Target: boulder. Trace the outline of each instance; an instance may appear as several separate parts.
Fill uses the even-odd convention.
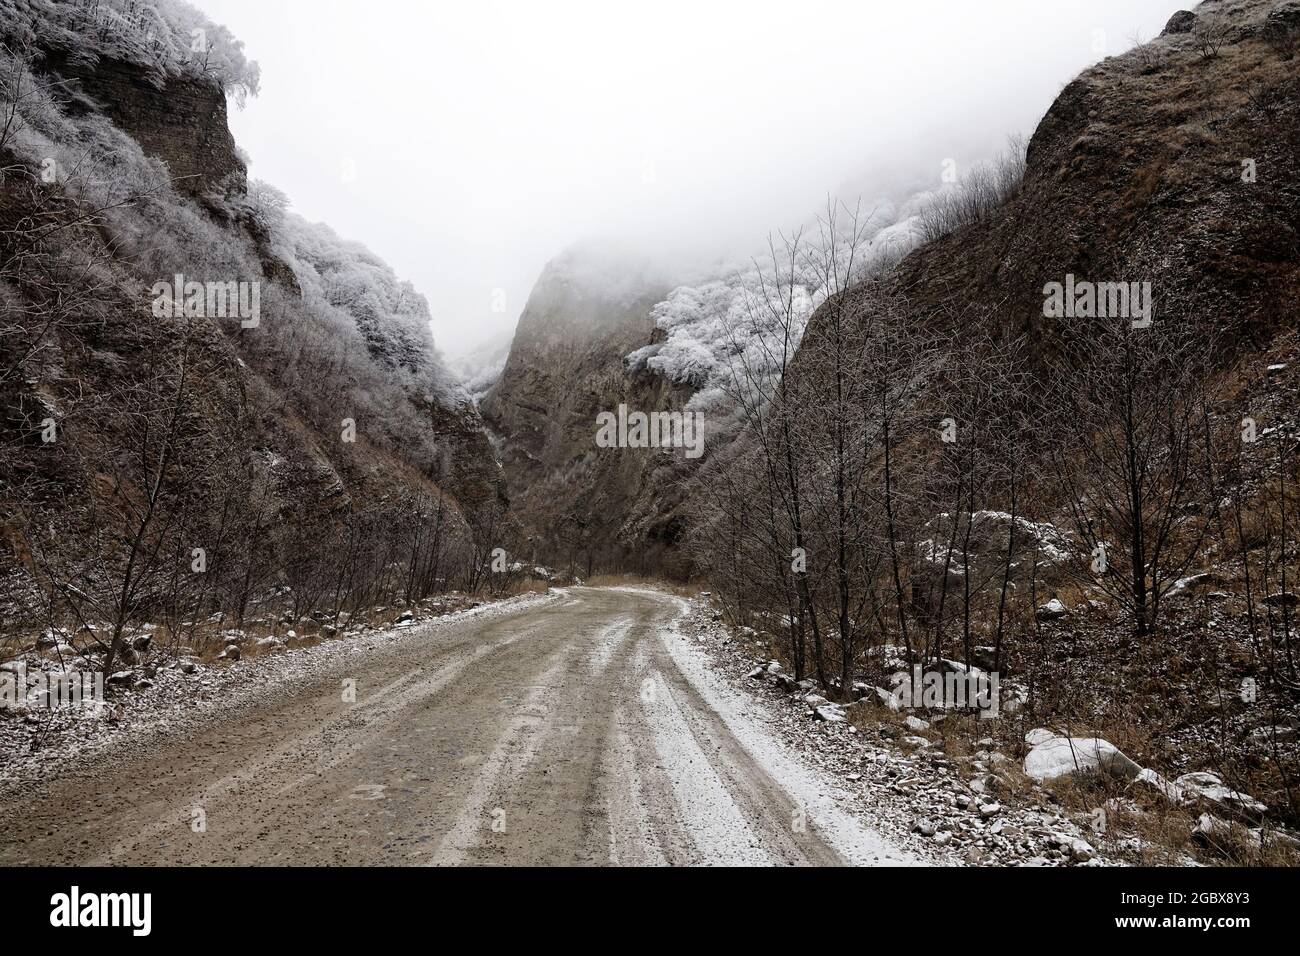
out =
[[[1068,608],[1058,598],[1054,598],[1039,608],[1037,612],[1037,618],[1041,621],[1050,621],[1062,619],[1069,614]]]
[[[1176,779],[1173,783],[1190,797],[1203,799],[1219,806],[1237,816],[1249,819],[1261,817],[1267,810],[1265,805],[1249,795],[1227,787],[1220,776],[1214,773],[1202,771],[1186,774]]]
[[[1052,731],[1044,728],[1037,728],[1027,732],[1024,739],[1026,744],[1033,747],[1046,742],[1060,736]]]
[[[1300,597],[1293,593],[1278,592],[1264,598],[1264,603],[1270,607],[1281,608],[1294,608],[1300,604]]]
[[[1030,777],[1041,782],[1081,773],[1100,772],[1127,780],[1136,779],[1143,769],[1112,744],[1102,738],[1077,738],[1055,737],[1038,744],[1026,755],[1023,771]]]
[[[179,668],[183,674],[190,675],[195,674],[198,670],[198,666],[193,660],[186,660],[179,663]]]
[[[817,720],[830,723],[837,723],[842,722],[846,719],[843,709],[839,704],[827,703],[814,708],[814,718]]]
[[[1176,783],[1171,782],[1155,771],[1145,767],[1134,779],[1134,783],[1144,786],[1153,791],[1168,802],[1175,805],[1187,803],[1188,798],[1187,792]]]
[[[144,634],[134,638],[130,644],[135,651],[143,653],[148,651],[152,644],[153,634]]]
[[[1178,579],[1166,594],[1167,599],[1186,599],[1210,588],[1219,587],[1225,584],[1222,576],[1213,572],[1203,572]]]
[[[1078,862],[1086,862],[1092,860],[1096,855],[1096,851],[1087,841],[1080,838],[1071,841],[1069,845],[1069,851],[1072,859]]]
[[[240,661],[242,654],[240,649],[236,644],[231,644],[226,647],[218,657],[220,659],[224,659],[234,661]]]
[[[1181,10],[1173,14],[1162,32],[1160,36],[1187,34],[1192,32],[1198,20],[1197,15],[1191,11]]]
[[[905,724],[907,728],[913,731],[918,732],[929,730],[931,726],[928,721],[910,715],[905,718]]]
[[[107,678],[106,684],[113,687],[129,687],[135,682],[135,675],[130,670],[117,672]]]

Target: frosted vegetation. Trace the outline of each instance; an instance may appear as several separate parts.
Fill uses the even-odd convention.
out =
[[[625,363],[632,372],[647,370],[696,391],[688,407],[725,415],[748,397],[736,393],[754,390],[754,374],[769,384],[781,372],[781,358],[796,352],[809,318],[829,294],[826,263],[819,261],[807,237],[825,226],[823,220],[792,235],[775,237],[765,252],[702,283],[678,287],[651,311],[657,326],[665,335],[664,341],[644,347],[628,356]],[[854,282],[886,272],[922,242],[921,195],[899,205],[885,199],[869,211],[859,208],[855,220],[860,231],[856,245],[844,242],[837,247],[844,266],[852,269]],[[774,348],[771,337],[779,332],[781,346]]]
[[[261,180],[251,182],[246,205],[248,213],[268,237],[271,254],[292,266],[305,301],[320,319],[340,328],[354,328],[361,336],[374,359],[389,370],[407,373],[412,383],[420,382],[445,405],[465,399],[434,347],[430,329],[431,315],[427,301],[408,281],[401,280],[386,263],[359,242],[342,239],[325,223],[311,223],[288,209],[288,200],[282,192]]]
[[[210,22],[198,9],[179,0],[0,0],[0,18],[16,45],[65,50],[90,66],[105,57],[142,67],[159,88],[171,77],[208,78],[241,103],[259,90],[260,71],[258,65],[245,57],[242,43],[233,37],[228,29]]]
[[[735,265],[703,283],[678,287],[651,312],[665,339],[630,354],[625,361],[632,372],[645,370],[696,390],[689,407],[726,414],[753,397],[737,393],[754,390],[755,377],[768,384],[781,373],[782,359],[797,350],[809,317],[828,297],[827,277],[843,273],[842,267],[828,270],[808,240],[812,233],[823,231],[830,216],[822,216],[816,224],[770,242],[766,252],[747,263]],[[852,243],[842,236],[833,245],[853,273],[847,278],[851,285],[887,273],[917,247],[985,218],[1015,194],[1024,176],[1025,143],[1012,136],[1004,153],[990,162],[973,166],[936,190],[916,193],[899,202],[885,197],[869,210],[859,205],[851,217],[855,234]],[[773,348],[770,339],[775,326],[783,340],[780,348]],[[769,391],[760,381],[758,392]]]
[[[290,211],[287,197],[272,186],[254,181],[246,195],[209,195],[206,207],[177,193],[164,162],[144,155],[138,144],[97,113],[73,115],[59,104],[60,91],[31,75],[22,58],[0,47],[0,72],[16,109],[3,146],[33,168],[53,159],[63,189],[110,222],[119,255],[132,263],[146,284],[179,273],[198,279],[260,281],[266,259],[288,265],[302,291],[301,298],[279,284],[267,284],[262,293],[262,323],[254,336],[246,336],[243,349],[272,359],[282,379],[291,384],[306,376],[314,386],[322,369],[340,371],[358,406],[391,429],[393,439],[421,465],[431,464],[437,457],[420,422],[394,413],[408,405],[407,392],[414,389],[438,404],[455,405],[468,401],[433,346],[427,301],[363,245],[341,239],[327,226],[309,223]],[[337,391],[331,401],[322,395],[321,414],[336,419]],[[267,239],[260,250],[238,223],[245,222]],[[0,91],[0,107],[7,106],[5,91]]]

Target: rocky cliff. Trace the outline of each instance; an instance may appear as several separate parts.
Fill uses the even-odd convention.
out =
[[[1193,11],[1179,13],[1161,38],[1085,71],[1065,88],[1039,125],[1029,145],[1026,175],[1020,194],[986,222],[964,228],[911,255],[891,283],[924,323],[982,320],[1013,331],[1047,336],[1043,314],[1043,288],[1071,274],[1099,281],[1150,281],[1153,288],[1158,320],[1216,328],[1258,349],[1280,329],[1295,327],[1300,257],[1300,83],[1295,36],[1300,30],[1300,5],[1291,0],[1208,0]]]
[[[67,51],[55,48],[44,51],[39,65],[42,73],[62,83],[68,94],[68,111],[74,115],[96,112],[106,117],[138,143],[145,154],[165,162],[178,191],[194,198],[244,196],[247,191],[247,170],[228,127],[226,94],[215,84],[187,77],[168,77],[159,83],[152,82],[138,66],[103,56],[90,65]]]
[[[672,515],[673,477],[683,466],[680,454],[643,449],[601,449],[596,444],[596,416],[624,404],[635,410],[680,409],[691,393],[647,372],[629,372],[624,360],[628,354],[652,342],[659,333],[649,312],[669,291],[670,281],[633,255],[590,243],[570,250],[547,265],[522,314],[502,377],[481,403],[484,418],[497,437],[514,512],[526,529],[524,546],[535,559],[570,564],[579,571],[627,566],[651,567],[679,533]]]
[[[446,368],[429,334],[427,302],[366,249],[287,213],[285,196],[264,185],[252,189],[225,119],[230,72],[164,58],[128,42],[137,23],[117,20],[111,45],[81,7],[38,0],[2,0],[32,16],[0,23],[0,105],[11,118],[0,135],[0,300],[5,334],[0,342],[0,492],[3,498],[0,603],[14,617],[75,611],[89,619],[152,618],[197,587],[200,601],[241,617],[249,602],[270,593],[292,593],[295,615],[312,606],[408,599],[473,575],[471,556],[504,541],[505,485],[476,407]],[[180,36],[198,14],[186,5],[162,6]],[[190,576],[187,556],[197,548],[212,565],[208,578]],[[171,282],[177,274],[200,289],[197,304]],[[255,66],[235,57],[240,77],[256,76]],[[106,3],[102,8],[125,16],[138,8]],[[399,554],[409,573],[393,573]]]

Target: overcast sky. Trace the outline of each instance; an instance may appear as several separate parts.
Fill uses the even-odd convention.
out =
[[[1135,31],[1150,39],[1183,4],[1170,0],[659,0],[651,2],[547,0],[196,0],[214,20],[231,28],[263,68],[262,94],[230,118],[237,140],[254,161],[250,173],[287,191],[297,211],[369,246],[430,299],[438,345],[451,357],[512,328],[545,261],[578,239],[612,236],[655,250],[710,256],[756,248],[769,230],[803,221],[832,192],[873,179],[874,170],[913,171],[918,181],[937,184],[944,159],[992,153],[1010,132],[1030,133],[1063,84],[1087,64],[1129,48]]]

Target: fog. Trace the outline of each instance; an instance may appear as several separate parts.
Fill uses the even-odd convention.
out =
[[[262,93],[230,117],[236,138],[252,159],[250,174],[285,189],[299,212],[369,246],[430,299],[437,345],[453,357],[511,329],[546,261],[577,240],[607,236],[655,255],[704,261],[756,248],[770,230],[802,222],[833,193],[866,195],[938,184],[944,159],[968,162],[998,152],[1009,133],[1029,134],[1062,86],[1082,68],[1159,33],[1177,0],[803,0],[659,0],[655,3],[380,0],[197,0],[197,5],[240,37],[263,70]]]

